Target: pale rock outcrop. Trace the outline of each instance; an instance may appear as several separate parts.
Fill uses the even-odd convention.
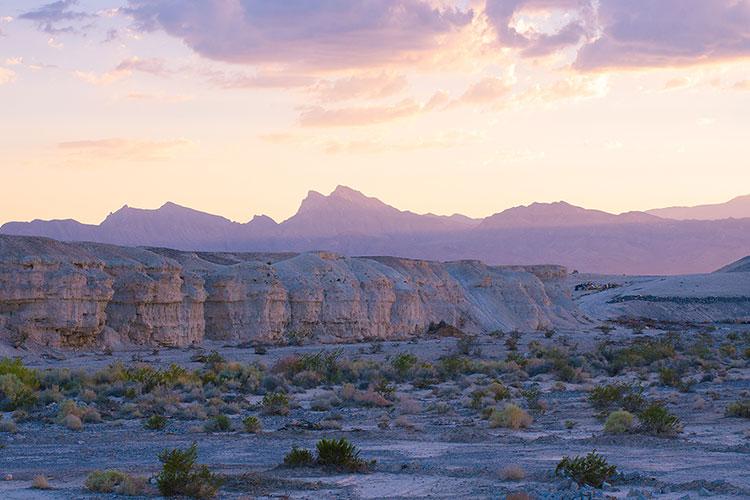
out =
[[[353,342],[372,339],[403,339],[424,333],[432,323],[444,321],[469,333],[479,334],[498,329],[541,329],[580,325],[579,316],[566,287],[566,270],[558,266],[488,266],[478,261],[436,262],[389,257],[351,258],[328,252],[292,254],[187,252],[155,248],[132,248],[92,243],[67,244],[43,238],[0,236],[0,333],[7,337],[48,345],[81,347],[97,343],[184,346],[201,342],[204,338],[249,343],[281,344],[301,340],[312,342]]]
[[[57,347],[81,347],[93,342],[104,327],[106,318],[105,309],[113,294],[111,277],[104,272],[104,263],[80,247],[42,238],[2,237],[0,241],[0,329],[11,343],[19,345],[29,341],[39,344]]]

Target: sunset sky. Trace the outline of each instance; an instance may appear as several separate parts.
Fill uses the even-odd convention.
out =
[[[750,191],[750,0],[63,0],[52,3],[21,0],[0,2],[0,221],[74,217],[83,222],[97,222],[124,204],[153,209],[168,200],[243,222],[260,212],[282,220],[292,215],[309,189],[327,192],[343,183],[398,207],[420,212],[485,216],[514,205],[559,200],[612,212],[724,201]]]

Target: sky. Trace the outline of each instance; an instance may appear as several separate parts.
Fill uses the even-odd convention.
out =
[[[327,193],[342,183],[398,207],[415,211],[483,217],[515,205],[558,200],[614,212],[725,201],[750,192],[750,0],[61,0],[57,1],[3,0],[0,9],[0,221],[67,218],[95,224],[123,205],[152,209],[170,201],[244,222],[262,212],[279,221],[292,216],[309,189]]]

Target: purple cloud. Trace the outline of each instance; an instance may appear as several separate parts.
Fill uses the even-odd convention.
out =
[[[427,50],[437,45],[437,36],[452,32],[470,22],[474,12],[453,8],[435,8],[426,0],[307,0],[129,0],[129,7],[122,10],[134,18],[136,26],[142,30],[162,29],[171,35],[181,39],[194,50],[205,57],[217,60],[241,63],[279,63],[298,66],[330,68],[352,67],[393,61],[405,52]]]
[[[40,30],[53,34],[64,32],[75,32],[76,28],[71,25],[60,27],[56,26],[60,23],[69,23],[84,20],[95,16],[85,12],[71,9],[78,3],[78,0],[60,0],[42,6],[34,10],[21,14],[18,19],[22,19],[36,22]]]
[[[601,37],[581,48],[574,66],[582,70],[590,70],[615,67],[649,67],[685,65],[750,56],[750,0],[602,0],[598,12],[602,33]]]
[[[497,34],[499,41],[505,46],[519,48],[524,56],[539,56],[548,54],[567,46],[574,45],[592,34],[595,10],[591,0],[487,0],[485,8],[486,13]],[[559,10],[577,14],[573,19],[564,25],[555,33],[545,33],[534,31],[521,33],[511,24],[515,16],[525,11],[549,11]]]
[[[688,65],[750,56],[750,0],[486,0],[486,13],[497,34],[498,40],[505,46],[519,48],[524,56],[544,55],[566,47],[581,45],[574,67],[583,71],[611,68],[632,68]],[[555,33],[519,32],[513,26],[514,18],[525,11],[563,11],[571,15],[572,19]]]

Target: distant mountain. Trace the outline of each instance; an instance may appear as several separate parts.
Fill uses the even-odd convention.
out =
[[[647,210],[647,213],[664,218],[679,220],[717,220],[731,218],[750,218],[750,195],[746,195],[737,197],[725,203],[709,204],[690,207],[675,207]]]
[[[641,223],[651,223],[659,221],[658,217],[641,212],[630,212],[618,215],[612,214],[603,211],[581,208],[561,201],[552,203],[534,203],[528,206],[520,206],[508,209],[484,219],[480,225],[482,229],[537,227],[567,227],[618,224]]]
[[[457,215],[452,216],[420,215],[412,212],[399,210],[375,198],[365,196],[360,192],[344,186],[338,186],[328,197],[314,191],[310,191],[295,215],[280,225],[280,235],[291,237],[324,237],[350,235],[378,235],[412,233],[433,233],[462,230],[476,226],[480,221]]]
[[[240,223],[171,203],[154,210],[137,209],[126,206],[111,214],[100,225],[85,225],[72,220],[13,222],[1,226],[0,234],[43,236],[65,241],[90,241],[131,246],[165,247],[181,250],[271,252],[327,250],[353,256],[384,255],[437,260],[479,259],[491,264],[561,264],[581,271],[624,274],[677,274],[710,272],[750,253],[750,218],[717,220],[673,220],[642,212],[615,214],[578,207],[564,202],[538,203],[509,209],[483,219],[472,219],[461,215],[443,216],[402,211],[347,187],[339,186],[328,196],[312,191],[304,199],[295,215],[280,223],[266,216],[256,216],[248,223]]]

